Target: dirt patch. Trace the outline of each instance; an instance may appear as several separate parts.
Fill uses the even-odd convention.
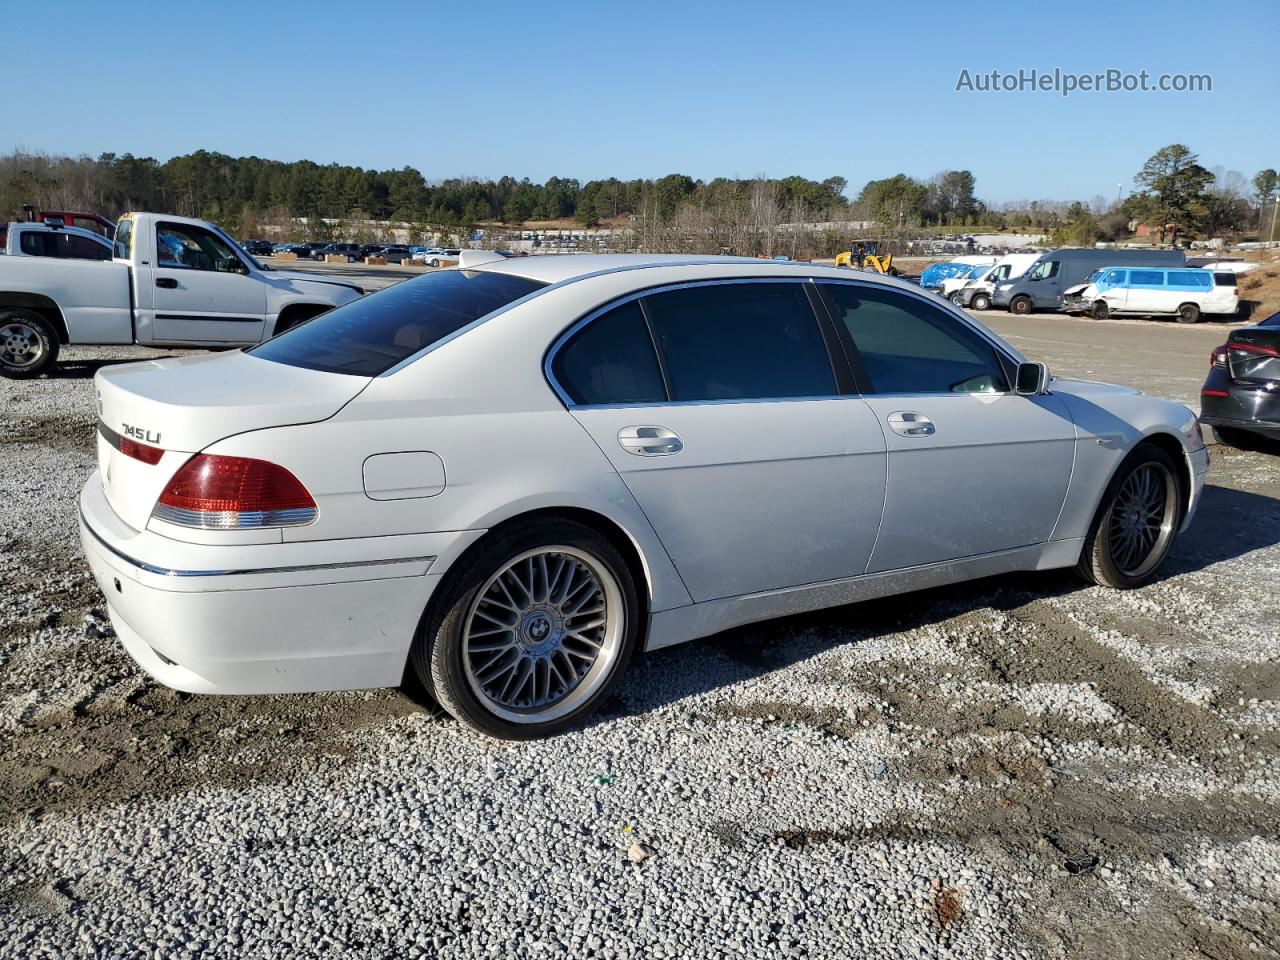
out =
[[[721,719],[746,719],[784,727],[809,727],[840,739],[848,739],[855,735],[859,727],[859,721],[849,715],[847,711],[835,707],[815,708],[802,704],[779,701],[768,701],[759,703],[737,704],[718,704],[712,709],[715,717]]]
[[[26,716],[16,730],[0,736],[0,824],[53,811],[100,807],[139,797],[170,796],[187,790],[283,781],[300,774],[315,772],[359,753],[357,733],[379,727],[423,709],[398,692],[278,697],[196,697],[158,686],[123,661],[118,671],[103,674],[101,642],[87,642],[71,649],[61,668],[74,671],[79,660],[87,675],[100,678],[67,709]]]
[[[96,452],[96,418],[80,415],[54,416],[31,415],[18,417],[0,417],[0,445],[7,446],[33,445],[62,452],[72,452],[93,456]]]

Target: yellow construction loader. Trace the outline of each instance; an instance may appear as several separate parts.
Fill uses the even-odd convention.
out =
[[[835,259],[835,266],[866,270],[895,276],[899,273],[893,266],[893,254],[878,255],[879,242],[873,239],[853,240],[849,251],[839,253]]]

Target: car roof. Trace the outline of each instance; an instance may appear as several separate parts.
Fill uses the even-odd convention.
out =
[[[594,275],[627,270],[680,266],[741,264],[761,268],[761,272],[769,272],[769,268],[782,275],[780,268],[788,268],[786,275],[796,275],[795,267],[806,267],[816,271],[826,272],[835,268],[814,264],[808,264],[795,261],[774,261],[743,257],[672,254],[550,254],[514,258],[485,263],[474,268],[488,272],[500,272],[550,284],[559,283]],[[841,271],[846,277],[850,271]]]

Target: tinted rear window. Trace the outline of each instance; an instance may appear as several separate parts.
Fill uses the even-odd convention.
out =
[[[441,340],[474,321],[542,288],[545,283],[498,273],[448,270],[409,280],[330,311],[247,351],[255,356],[298,367],[361,376],[377,376],[410,355]]]

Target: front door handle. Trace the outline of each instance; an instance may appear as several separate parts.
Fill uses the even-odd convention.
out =
[[[178,287],[178,282],[176,279],[168,277],[157,277],[155,280],[155,286],[160,288],[173,289]]]
[[[663,456],[677,454],[683,450],[683,441],[672,431],[662,426],[639,425],[622,428],[618,434],[618,442],[628,452],[638,456]]]
[[[888,424],[894,432],[907,437],[928,437],[935,434],[936,428],[933,422],[926,416],[920,413],[912,411],[898,411],[890,414],[887,419]]]

